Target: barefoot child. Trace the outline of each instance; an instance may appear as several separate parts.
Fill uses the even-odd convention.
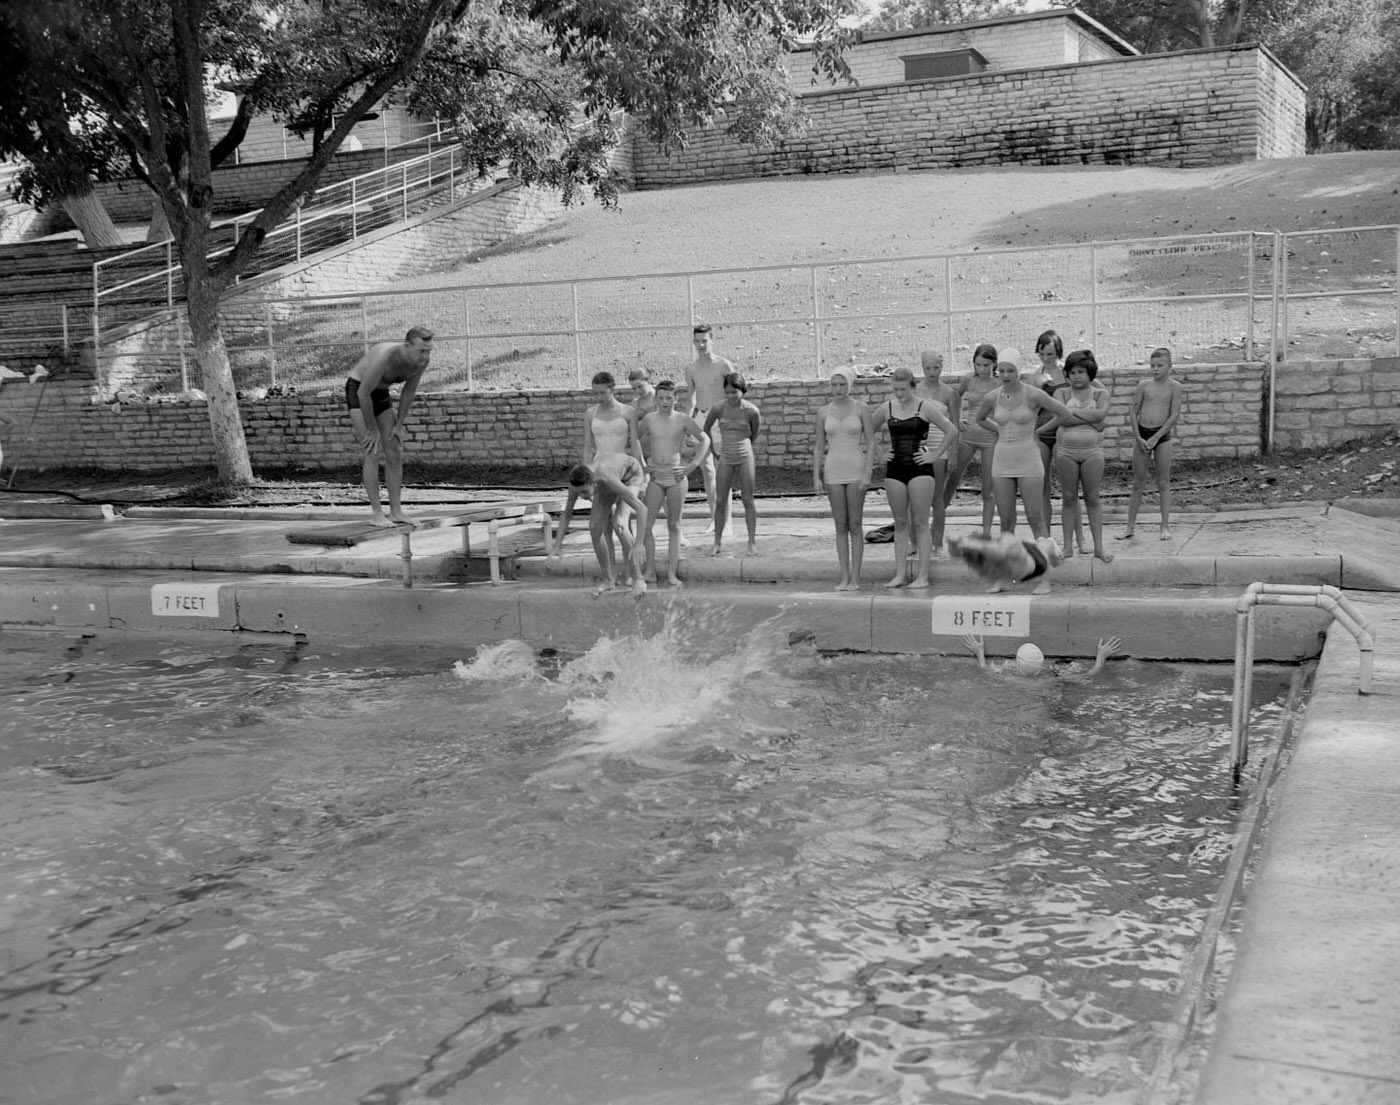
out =
[[[1183,390],[1181,384],[1171,377],[1172,360],[1171,351],[1163,347],[1153,351],[1150,358],[1151,377],[1137,384],[1132,400],[1129,417],[1133,435],[1133,481],[1126,528],[1122,539],[1134,538],[1136,519],[1151,468],[1155,466],[1159,500],[1161,541],[1170,539],[1170,481],[1173,453],[1172,432],[1179,420]]]
[[[656,410],[642,417],[640,427],[650,480],[646,488],[645,501],[649,523],[645,528],[646,576],[649,582],[656,579],[654,523],[664,501],[666,509],[668,539],[667,582],[673,586],[681,586],[678,571],[681,544],[680,521],[690,474],[702,463],[709,451],[709,439],[694,418],[675,411],[676,387],[673,381],[663,379],[654,388]],[[688,463],[682,460],[683,450],[688,440],[699,442]]]
[[[562,555],[562,544],[568,531],[576,501],[580,497],[591,500],[589,526],[593,547],[605,582],[594,590],[595,595],[617,588],[618,569],[613,540],[615,535],[621,543],[624,560],[630,562],[633,594],[639,597],[647,590],[644,579],[640,543],[631,540],[622,513],[629,507],[635,512],[638,526],[645,531],[647,526],[646,506],[637,494],[644,477],[641,464],[632,456],[625,453],[604,453],[596,456],[592,465],[578,465],[570,470],[567,499],[553,549],[553,557]]]
[[[714,506],[714,543],[711,555],[721,555],[723,532],[727,520],[729,496],[734,483],[738,483],[744,507],[748,541],[746,556],[756,556],[755,457],[753,446],[761,429],[761,417],[757,407],[745,399],[747,384],[741,373],[729,372],[723,378],[724,402],[711,407],[702,429],[708,437],[717,425],[720,454],[716,461],[716,498]]]
[[[1102,437],[1110,399],[1108,391],[1095,383],[1098,367],[1092,351],[1078,350],[1071,353],[1064,363],[1064,372],[1069,382],[1068,390],[1061,389],[1058,396],[1070,413],[1068,417],[1057,417],[1045,425],[1057,429],[1057,446],[1054,454],[1062,492],[1062,523],[1064,554],[1068,559],[1077,542],[1082,553],[1083,547],[1078,501],[1081,487],[1093,542],[1094,556],[1106,564],[1114,560],[1103,545],[1100,491],[1105,464]]]

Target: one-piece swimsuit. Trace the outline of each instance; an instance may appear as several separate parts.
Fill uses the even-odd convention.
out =
[[[1014,401],[1008,401],[1004,390],[997,390],[992,418],[999,426],[999,434],[992,461],[992,476],[1008,478],[1044,478],[1044,468],[1037,444],[1035,428],[1036,413],[1026,399],[1026,385],[1022,385]]]
[[[823,479],[826,484],[837,486],[858,483],[862,477],[866,459],[865,450],[862,446],[863,430],[862,420],[858,412],[854,409],[844,416],[838,416],[829,407],[824,417],[824,430],[827,443],[827,451],[823,467]]]
[[[932,465],[918,463],[915,457],[922,449],[927,438],[930,425],[916,410],[912,416],[905,418],[896,418],[890,405],[887,426],[891,441],[891,457],[886,466],[885,479],[908,484],[912,479],[922,476],[935,477]]]

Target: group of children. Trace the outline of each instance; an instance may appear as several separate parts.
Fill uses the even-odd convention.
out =
[[[921,354],[922,377],[902,365],[891,374],[889,397],[872,406],[853,398],[854,374],[843,368],[831,373],[831,399],[815,413],[813,453],[813,490],[828,497],[835,526],[840,591],[859,589],[863,556],[863,503],[877,463],[885,460],[884,486],[894,520],[895,572],[887,587],[927,588],[931,560],[943,546],[946,512],[969,464],[979,459],[982,488],[982,537],[947,541],[947,548],[993,581],[994,592],[1013,582],[1037,581],[1037,593],[1048,589],[1047,568],[1063,557],[1086,552],[1079,502],[1083,498],[1095,558],[1108,562],[1099,496],[1105,460],[1102,441],[1110,399],[1091,350],[1064,353],[1060,336],[1047,330],[1036,340],[1037,369],[1023,373],[1018,354],[983,344],[973,352],[972,372],[950,385],[942,379],[943,359],[936,351]],[[701,469],[713,528],[712,556],[721,554],[732,489],[739,489],[748,536],[746,555],[757,555],[754,446],[763,425],[759,409],[746,399],[747,383],[728,360],[716,355],[710,326],[694,328],[695,357],[686,374],[688,410],[677,410],[677,384],[667,379],[652,386],[645,369],[634,369],[628,380],[637,396],[629,405],[616,398],[614,377],[602,371],[592,379],[596,403],[584,414],[582,461],[570,471],[568,499],[552,552],[558,556],[579,496],[591,498],[590,532],[606,590],[616,588],[621,571],[638,595],[659,578],[652,527],[664,511],[669,536],[665,580],[679,587],[680,519],[691,472]],[[1133,447],[1133,487],[1123,539],[1134,538],[1137,514],[1154,468],[1160,500],[1161,539],[1170,538],[1170,481],[1174,434],[1181,412],[1182,388],[1171,376],[1171,352],[1159,347],[1150,356],[1150,376],[1136,385],[1130,406]],[[1061,483],[1063,550],[1051,538],[1051,472]],[[1032,540],[1014,539],[1018,498]],[[994,510],[1002,538],[992,537]]]
[[[628,378],[637,398],[624,405],[615,395],[616,380],[607,372],[598,372],[591,381],[596,403],[584,413],[582,461],[570,470],[566,505],[551,553],[559,556],[579,497],[590,499],[590,536],[604,580],[597,593],[617,588],[620,572],[630,578],[632,592],[639,595],[660,578],[656,563],[654,525],[664,508],[669,541],[665,577],[670,586],[682,586],[678,571],[683,538],[680,521],[691,473],[700,468],[712,517],[713,555],[721,555],[731,495],[737,488],[743,504],[748,539],[746,555],[757,555],[754,446],[763,425],[759,409],[745,398],[748,383],[729,361],[714,354],[712,327],[704,323],[693,328],[694,360],[687,370],[688,411],[676,410],[677,383],[665,379],[652,386],[647,369],[634,369]],[[635,517],[635,537],[629,525]]]

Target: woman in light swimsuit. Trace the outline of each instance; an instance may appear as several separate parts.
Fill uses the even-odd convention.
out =
[[[958,448],[952,459],[944,491],[944,505],[950,504],[960,484],[966,468],[974,455],[978,455],[981,482],[983,532],[991,532],[994,503],[991,474],[993,452],[997,435],[978,423],[977,416],[982,400],[998,386],[995,372],[998,361],[998,350],[990,344],[981,344],[973,351],[973,373],[960,379],[953,389],[959,400],[960,423]]]
[[[923,589],[929,586],[929,566],[931,551],[930,521],[933,497],[937,486],[933,465],[958,444],[957,427],[931,402],[919,399],[914,390],[914,374],[908,367],[900,366],[894,370],[891,379],[891,397],[876,409],[874,420],[876,427],[884,426],[890,436],[890,456],[885,468],[885,488],[894,522],[895,574],[885,587]],[[908,561],[911,531],[918,551],[918,571],[912,582],[908,577]],[[936,426],[944,437],[935,445],[928,444],[929,426]]]
[[[998,435],[992,462],[992,482],[1002,533],[1014,533],[1016,522],[1016,500],[1019,493],[1033,538],[1050,537],[1041,507],[1044,473],[1036,439],[1035,427],[1037,412],[1044,408],[1062,416],[1069,414],[1066,407],[1041,390],[1027,386],[1021,379],[1019,365],[1014,360],[999,360],[997,373],[1002,386],[984,398],[978,412],[978,423]],[[1048,591],[1048,580],[1036,592]]]
[[[943,357],[936,351],[924,351],[921,355],[922,380],[916,384],[916,394],[931,403],[956,426],[960,422],[961,398],[955,389],[942,381]],[[934,465],[936,487],[932,510],[931,539],[931,555],[937,558],[944,541],[948,493],[949,461],[946,455]],[[941,440],[941,432],[935,427],[930,429],[928,444],[935,448]]]
[[[601,458],[620,454],[633,456],[644,469],[645,461],[641,450],[639,426],[635,409],[615,398],[615,378],[604,370],[593,375],[591,386],[597,402],[584,413],[581,464],[596,469]],[[605,534],[609,557],[615,557],[614,534],[622,541],[624,548],[630,547],[631,538],[626,532],[632,521],[632,512],[628,503],[622,502],[612,511],[613,525]]]
[[[744,506],[748,543],[745,555],[756,556],[755,456],[753,447],[761,427],[761,417],[757,407],[745,399],[747,384],[741,373],[729,372],[723,378],[725,401],[711,408],[703,427],[704,434],[710,435],[717,423],[720,431],[720,452],[716,465],[716,504],[714,516],[714,543],[711,555],[720,555],[730,493],[736,478]]]
[[[850,370],[838,369],[831,374],[831,401],[816,412],[813,457],[814,490],[820,495],[825,492],[830,504],[834,521],[840,574],[837,591],[859,590],[863,560],[863,505],[872,470],[874,431],[870,407],[851,398],[853,379]]]
[[[1081,485],[1096,558],[1108,564],[1114,558],[1104,550],[1100,490],[1105,463],[1102,445],[1103,426],[1109,407],[1109,392],[1095,383],[1098,367],[1092,351],[1080,350],[1071,353],[1065,362],[1065,373],[1069,383],[1068,396],[1061,392],[1069,416],[1056,418],[1046,424],[1057,427],[1056,463],[1062,492],[1062,523],[1065,557],[1072,555],[1071,539],[1081,532],[1078,505],[1079,490]]]

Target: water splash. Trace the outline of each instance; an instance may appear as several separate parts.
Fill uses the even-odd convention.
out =
[[[561,670],[559,682],[572,693],[564,709],[570,718],[586,727],[585,744],[574,755],[592,752],[627,753],[650,747],[663,737],[697,726],[712,732],[731,704],[745,702],[744,682],[758,677],[775,675],[788,653],[787,631],[776,616],[747,628],[741,624],[734,608],[693,608],[679,601],[669,605],[662,628],[651,637],[604,638]]]
[[[471,683],[500,681],[504,682],[515,681],[535,682],[544,679],[537,665],[536,652],[531,645],[521,639],[509,639],[499,643],[482,647],[472,660],[466,662],[458,660],[453,667],[454,674],[461,680]]]

